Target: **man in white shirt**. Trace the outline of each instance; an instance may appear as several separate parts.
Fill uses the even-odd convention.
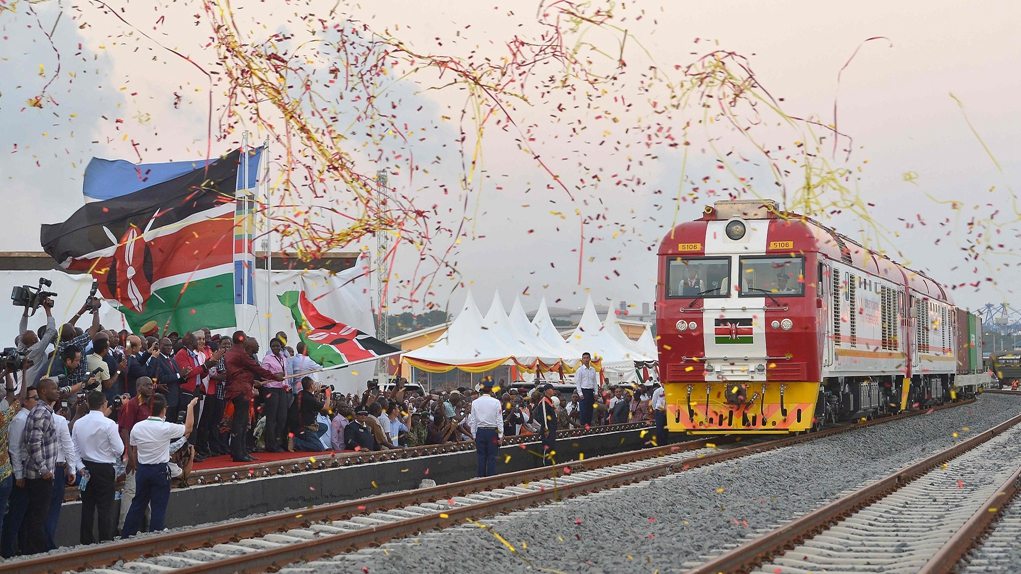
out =
[[[304,342],[298,342],[296,346],[296,355],[289,359],[290,365],[290,373],[298,375],[289,379],[292,395],[296,396],[302,390],[301,379],[305,376],[310,376],[316,381],[315,374],[309,374],[322,369],[320,365],[308,357],[308,350]]]
[[[376,414],[374,409],[370,408],[370,414],[376,417],[383,431],[387,438],[391,438],[391,422],[386,410],[382,408],[385,403],[385,400],[384,403],[375,403],[373,404],[381,406],[379,414]],[[396,446],[392,439],[390,441],[391,445]]]
[[[663,446],[668,444],[669,438],[668,432],[666,426],[667,424],[665,390],[659,383],[656,383],[655,388],[652,394],[651,407],[653,410],[656,429],[656,446]]]
[[[595,400],[595,394],[598,387],[598,376],[596,370],[591,365],[591,357],[590,353],[586,352],[582,354],[582,365],[579,366],[575,374],[575,381],[577,393],[581,396],[580,409],[580,424],[584,427],[592,424],[593,408]]]
[[[471,403],[471,410],[468,421],[472,434],[475,438],[477,453],[477,477],[484,477],[496,475],[495,469],[496,459],[503,437],[503,427],[502,406],[499,400],[493,396],[493,382],[491,378],[487,378],[482,381],[481,395]]]
[[[25,531],[22,527],[28,506],[28,493],[25,482],[24,469],[26,455],[23,444],[24,431],[27,421],[29,412],[34,408],[38,399],[38,393],[34,387],[30,387],[21,403],[21,408],[12,421],[8,430],[8,438],[9,450],[15,484],[8,500],[8,511],[3,524],[2,543],[1,547],[3,558],[9,558],[15,556],[19,548],[24,549],[24,540],[20,533]]]
[[[163,395],[156,395],[152,402],[152,416],[134,425],[130,433],[130,460],[136,461],[136,491],[126,517],[122,537],[127,538],[137,533],[146,507],[150,505],[150,519],[149,532],[164,530],[166,510],[170,495],[170,442],[191,433],[199,398],[193,398],[187,406],[185,425],[165,421],[167,402]]]
[[[58,446],[54,477],[53,494],[45,526],[48,550],[56,549],[55,536],[65,492],[65,487],[75,484],[76,474],[85,470],[76,447],[72,440],[68,420],[64,415],[58,413],[60,404],[54,405],[53,420],[58,438]]]
[[[93,390],[86,397],[90,412],[75,422],[72,437],[85,470],[83,479],[86,483],[82,496],[80,538],[82,545],[114,540],[118,515],[114,507],[116,484],[115,464],[121,460],[124,450],[124,445],[116,422],[109,418],[110,410],[105,395],[101,391]],[[95,517],[98,513],[98,540],[95,535]]]

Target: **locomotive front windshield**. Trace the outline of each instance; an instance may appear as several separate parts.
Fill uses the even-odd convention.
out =
[[[740,257],[740,297],[752,297],[761,296],[765,293],[771,296],[799,296],[804,294],[804,257]]]
[[[667,297],[726,297],[730,295],[729,279],[731,262],[729,257],[702,257],[698,258],[679,258],[670,260],[667,272]]]

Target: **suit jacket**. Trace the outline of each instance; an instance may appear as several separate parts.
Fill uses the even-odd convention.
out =
[[[258,376],[259,380],[276,379],[275,375],[264,368],[243,349],[243,345],[238,344],[232,347],[225,356],[225,363],[227,384],[225,398],[230,401],[239,396],[249,399],[254,397],[254,382]]]

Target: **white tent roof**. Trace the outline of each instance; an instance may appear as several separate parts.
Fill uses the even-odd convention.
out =
[[[518,359],[539,357],[545,346],[537,346],[537,337],[529,333],[517,333],[511,323],[497,291],[482,324],[482,328],[485,332],[482,336],[492,337],[507,349],[509,355]]]
[[[500,338],[492,335],[489,330],[483,329],[484,319],[478,309],[470,292],[469,292],[462,310],[450,325],[445,334],[434,342],[421,348],[406,353],[405,357],[450,365],[459,365],[495,361],[500,359],[509,358],[512,354]]]
[[[658,356],[658,348],[654,337],[652,334],[652,326],[647,326],[637,342],[640,349],[646,354],[653,356]]]
[[[624,333],[619,324],[616,316],[615,305],[611,303],[608,310],[603,326],[608,335],[614,339],[626,349],[640,355],[655,358],[659,354],[655,351],[655,347],[653,344],[653,352],[649,353],[646,349],[641,346],[638,341],[633,341]],[[648,326],[645,331],[648,332]]]
[[[554,349],[541,338],[538,328],[529,321],[520,302],[520,298],[516,297],[508,318],[508,326],[513,337],[518,340],[525,341],[530,341],[536,353],[535,357],[548,364],[559,359],[561,351],[567,348],[566,344]]]
[[[543,298],[531,324],[535,328],[539,338],[545,346],[555,353],[554,356],[567,361],[579,361],[581,357],[582,352],[567,343],[554,326],[550,317],[547,305],[545,298]]]
[[[579,325],[567,340],[568,344],[580,352],[590,352],[595,357],[601,358],[605,364],[639,361],[649,361],[653,358],[630,348],[618,341],[600,321],[591,298],[589,297]],[[619,326],[613,324],[619,331]]]

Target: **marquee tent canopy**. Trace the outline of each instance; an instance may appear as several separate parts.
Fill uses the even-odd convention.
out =
[[[479,311],[469,291],[463,307],[443,335],[431,344],[404,354],[403,358],[416,368],[430,372],[444,372],[457,368],[470,372],[484,372],[505,364],[512,356],[512,352],[500,337],[484,327],[485,320]]]
[[[556,356],[565,361],[575,363],[580,361],[582,352],[567,343],[554,326],[550,317],[547,305],[545,298],[543,298],[531,324],[536,330],[540,339]]]
[[[646,354],[654,357],[658,357],[658,348],[654,337],[652,333],[652,325],[646,327],[642,334],[638,340],[637,343],[640,349]]]
[[[605,331],[625,349],[639,355],[651,357],[649,360],[655,360],[658,354],[653,344],[652,352],[642,346],[640,342],[631,340],[623,331],[618,323],[615,309],[615,305],[611,304],[607,312],[603,325]],[[644,332],[650,332],[647,326]]]
[[[553,348],[541,337],[537,327],[529,321],[520,302],[520,298],[516,297],[508,318],[508,326],[513,337],[521,341],[529,341],[536,353],[535,358],[546,364],[551,364],[561,359],[564,351],[569,349],[563,345]]]
[[[595,360],[607,363],[629,363],[655,360],[655,353],[647,353],[624,335],[611,312],[604,326],[598,319],[591,298],[588,299],[581,323],[569,340],[565,340],[557,331],[550,318],[545,298],[530,323],[517,298],[508,317],[500,297],[496,294],[485,316],[480,313],[472,296],[469,292],[462,309],[442,336],[430,344],[404,354],[404,358],[413,367],[430,372],[445,372],[456,369],[480,374],[511,362],[528,371],[564,368],[569,372],[573,371],[585,351],[591,352]]]
[[[568,344],[579,352],[590,352],[594,358],[600,357],[604,364],[615,364],[632,362],[644,362],[655,360],[655,356],[650,356],[632,349],[618,341],[598,318],[592,299],[589,297],[579,325],[567,339]],[[615,322],[612,326],[619,331],[619,327]],[[612,307],[609,313],[613,313]]]

